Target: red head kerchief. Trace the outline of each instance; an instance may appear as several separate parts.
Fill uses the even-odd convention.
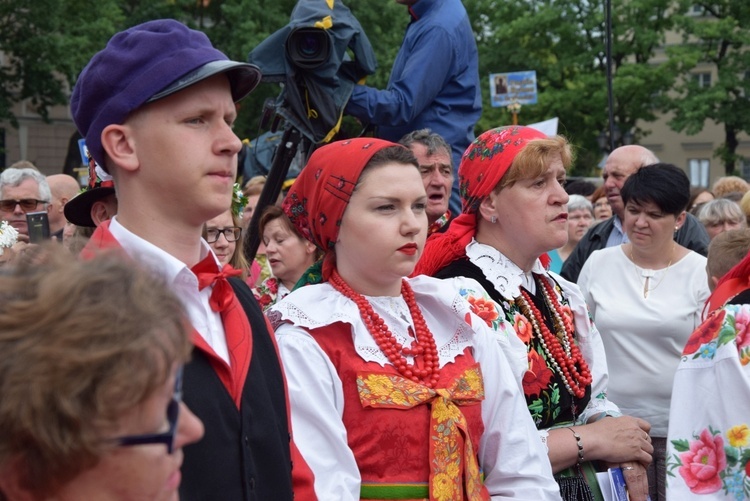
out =
[[[297,228],[303,235],[326,253],[326,263],[324,263],[323,276],[327,278],[331,262],[332,252],[337,239],[342,217],[355,187],[364,168],[375,153],[387,147],[399,145],[375,138],[355,138],[330,143],[315,150],[304,168],[293,184],[282,205],[284,211]]]
[[[530,140],[547,138],[545,134],[535,129],[521,126],[512,126],[492,129],[481,134],[468,148],[462,158],[458,172],[460,192],[462,200],[462,214],[452,221],[447,231],[441,234],[435,234],[428,239],[424,252],[417,265],[413,274],[433,275],[452,262],[464,256],[466,246],[470,243],[476,232],[476,213],[482,199],[489,195],[509,169],[516,156]]]

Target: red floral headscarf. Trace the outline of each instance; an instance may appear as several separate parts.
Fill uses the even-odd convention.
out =
[[[435,234],[428,239],[424,252],[412,275],[432,275],[457,259],[465,256],[465,249],[476,233],[477,219],[476,215],[480,202],[492,192],[507,172],[516,156],[530,140],[547,138],[545,134],[533,128],[520,126],[514,126],[492,129],[481,134],[469,147],[463,155],[458,172],[460,193],[462,200],[462,214],[452,221],[447,231],[441,234]]]
[[[309,240],[326,253],[323,265],[323,278],[327,279],[332,270],[334,245],[337,240],[342,217],[362,172],[375,153],[387,147],[399,145],[375,138],[355,138],[330,143],[314,151],[305,167],[295,181],[283,202],[282,208],[298,230]]]

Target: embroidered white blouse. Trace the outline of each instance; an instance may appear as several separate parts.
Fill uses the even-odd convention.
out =
[[[486,293],[476,281],[462,278],[442,280],[422,276],[409,280],[426,322],[434,337],[438,350],[440,368],[450,363],[469,346],[482,369],[485,391],[482,414],[485,430],[478,448],[480,465],[485,476],[485,483],[494,501],[509,499],[536,501],[559,499],[559,493],[544,447],[538,439],[521,390],[520,381],[527,368],[525,347],[508,323],[500,316],[492,327],[474,313],[467,297],[484,298]],[[326,283],[304,287],[293,292],[269,310],[269,317],[276,327],[276,335],[286,374],[290,397],[295,441],[315,475],[315,489],[319,499],[358,500],[361,480],[354,456],[347,443],[347,432],[342,421],[344,406],[353,404],[345,401],[341,381],[333,364],[308,331],[341,322],[351,326],[356,353],[365,360],[385,365],[390,363],[365,327],[355,303]],[[382,317],[398,342],[408,345],[406,333],[412,324],[407,306],[402,297],[367,297],[375,312]]]
[[[556,274],[545,270],[538,258],[529,273],[525,272],[508,258],[495,248],[473,240],[467,246],[466,251],[468,259],[479,268],[504,299],[511,304],[520,294],[521,285],[533,295],[537,290],[532,274],[544,275],[548,279],[552,278],[560,287],[573,313],[578,346],[592,374],[591,398],[587,406],[578,418],[577,424],[584,424],[593,416],[603,413],[610,416],[622,416],[620,409],[607,398],[608,371],[605,350],[600,334],[592,320],[582,293],[578,286]],[[546,443],[547,430],[540,430],[540,435]]]

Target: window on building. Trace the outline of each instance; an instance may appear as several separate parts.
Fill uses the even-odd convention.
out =
[[[697,16],[702,16],[705,14],[705,10],[703,6],[699,5],[692,5],[688,11],[688,15],[699,17]]]
[[[693,76],[694,80],[697,82],[698,86],[702,88],[706,88],[711,86],[711,72],[702,72],[700,73],[694,73]]]
[[[688,164],[688,170],[692,187],[694,186],[708,187],[709,183],[710,162],[709,159],[689,159]]]
[[[746,180],[750,180],[750,159],[744,157],[741,161],[740,165],[741,169],[741,177]]]

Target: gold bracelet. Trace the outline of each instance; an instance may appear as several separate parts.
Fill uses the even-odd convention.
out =
[[[584,449],[581,436],[571,427],[567,427],[573,434],[576,440],[577,445],[578,449],[578,454],[577,465],[580,465],[584,460]]]

